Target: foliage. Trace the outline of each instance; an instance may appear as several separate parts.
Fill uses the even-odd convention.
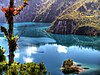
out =
[[[7,39],[11,42],[9,42],[9,46],[11,46],[14,51],[15,51],[17,47],[17,43],[16,43],[18,39],[18,35],[14,36],[13,34],[12,36]]]
[[[63,64],[63,67],[71,67],[73,64],[73,60],[71,59],[67,59],[69,60],[65,60]]]
[[[17,44],[18,36],[16,35],[17,36],[12,35],[11,37],[8,37],[8,44],[10,48],[10,49],[13,53],[17,48]]]
[[[10,67],[7,62],[0,62],[0,72],[1,74],[4,73],[4,75],[20,75],[18,74],[23,75],[46,75],[47,71],[46,68],[43,63],[38,64],[36,63],[35,63],[31,62],[33,63],[28,63],[20,64],[16,62],[14,62]]]
[[[69,73],[77,74],[78,73],[82,70],[84,69],[77,67],[79,66],[75,66],[73,63],[73,60],[71,59],[67,59],[69,60],[65,60],[62,67],[62,72],[65,74],[71,74]]]
[[[5,51],[4,47],[1,47],[0,45],[0,62],[4,61],[5,60],[5,56],[4,55]]]
[[[4,32],[4,34],[7,38],[8,34],[7,29],[6,28],[1,26],[1,32]]]
[[[62,72],[66,74],[70,74],[71,73],[75,74],[79,73],[79,68],[77,67],[69,67],[71,68],[66,67],[65,68]]]
[[[28,0],[24,0],[24,3],[28,3]]]
[[[0,63],[0,75],[4,74],[2,73],[5,72],[7,68],[7,64],[9,64],[5,61],[1,62]]]

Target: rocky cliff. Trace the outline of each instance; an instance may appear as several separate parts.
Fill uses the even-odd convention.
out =
[[[75,3],[67,9],[63,11],[61,15],[56,18],[56,19],[48,29],[47,31],[52,33],[61,34],[71,34],[86,35],[90,35],[90,36],[94,35],[97,36],[95,35],[99,36],[100,34],[100,21],[99,23],[100,19],[100,5],[97,4],[100,3],[99,1],[95,2],[94,1],[85,3],[84,0],[81,0],[80,0],[80,1]],[[83,3],[82,5],[81,1],[83,2]],[[79,5],[80,7],[77,6]]]
[[[72,19],[68,19],[60,20],[58,19],[54,24],[54,25],[49,28],[48,31],[49,32],[57,34],[72,34],[73,33],[75,29],[74,29],[77,25],[76,26],[76,21],[75,21]],[[56,25],[56,26],[55,27],[55,25]]]
[[[44,6],[40,8],[41,12],[40,10],[41,13],[36,14],[35,19],[34,17],[33,21],[38,22],[53,22],[57,16],[59,16],[65,9],[73,4],[76,0],[54,0],[52,1],[48,1],[48,3],[47,4],[43,4]],[[43,7],[44,7],[44,8],[43,9]],[[41,11],[41,9],[42,9],[42,10]]]
[[[25,21],[23,22],[27,21],[42,22],[53,22],[57,16],[59,16],[62,12],[64,10],[68,7],[72,5],[76,0],[29,0],[29,4],[20,14],[22,15],[17,16],[15,19],[15,21],[20,22],[22,22]],[[22,3],[22,1],[16,0],[15,4],[16,6],[16,7]]]

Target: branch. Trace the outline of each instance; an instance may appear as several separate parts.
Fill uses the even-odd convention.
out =
[[[18,15],[23,9],[25,7],[27,7],[25,6],[29,4],[26,2],[24,2],[22,6],[21,4],[18,8],[15,8],[15,11],[13,13],[14,16]]]
[[[22,8],[26,7],[27,4],[28,6],[28,1],[24,1],[24,3],[17,8],[14,8],[16,7],[11,5],[13,5],[13,1],[15,0],[11,0],[10,3],[10,8],[6,8],[2,7],[1,9],[5,14],[6,17],[8,14],[9,9],[11,11],[12,11],[14,16],[19,15],[17,14],[21,14],[19,13],[24,9]]]
[[[1,32],[4,32],[5,36],[8,37],[8,33],[6,28],[1,26]]]
[[[10,0],[10,7],[13,7],[14,5],[14,0]]]

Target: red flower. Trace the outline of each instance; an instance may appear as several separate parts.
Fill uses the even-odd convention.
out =
[[[19,14],[19,11],[16,11],[16,10],[12,13],[15,15]]]
[[[15,7],[13,7],[9,9],[13,12],[15,11]]]
[[[6,8],[2,7],[1,9],[5,14],[8,10],[8,8]]]

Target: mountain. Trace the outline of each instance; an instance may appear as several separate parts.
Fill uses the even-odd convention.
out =
[[[28,4],[29,5],[25,7],[18,16],[15,17],[15,21],[20,22],[24,22],[22,21],[27,22],[33,21],[33,20],[35,17],[37,13],[38,10],[39,12],[39,10],[42,6],[44,0],[29,0]],[[17,4],[17,8],[19,4],[20,6],[22,3],[22,1],[19,1],[15,3],[16,6]]]
[[[63,10],[64,10],[68,7],[72,5],[76,0],[30,0],[29,3],[30,4],[26,7],[24,9],[19,16],[16,16],[15,21],[20,22],[24,21],[28,21],[43,22],[50,22],[54,21],[54,19],[58,16],[60,15],[58,14],[61,14]],[[17,1],[15,5],[17,5],[17,6],[21,4],[22,2],[21,1]]]
[[[44,4],[42,8],[40,8],[41,12],[40,10],[41,13],[38,13],[33,20],[33,21],[40,22],[50,22],[54,21],[55,18],[61,14],[63,10],[64,10],[68,7],[72,5],[75,1],[76,0],[54,0],[50,2],[49,0],[47,4],[46,2],[45,6]],[[44,6],[46,8],[43,8]],[[41,11],[41,9],[42,9],[42,10]]]
[[[52,23],[52,24],[47,31],[52,33],[61,34],[71,34],[86,35],[91,35],[89,36],[96,35],[100,35],[100,4],[99,6],[100,2],[99,0],[80,0],[78,1],[77,1],[73,4],[64,10],[63,11]]]
[[[43,22],[52,22],[55,18],[57,16],[65,9],[70,5],[74,3],[76,1],[74,0],[29,0],[29,4],[28,2],[29,5],[22,10],[24,11],[21,11],[20,15],[16,16],[15,21],[20,22],[24,21],[28,21]],[[16,6],[17,7],[19,6],[17,5],[21,5],[22,1],[16,0],[15,4]]]
[[[33,21],[34,18],[37,12],[43,5],[41,4],[45,3],[43,2],[47,0],[29,0],[28,5],[29,6],[27,6],[22,10],[20,14],[15,17],[15,22],[27,22],[30,21],[28,22]],[[2,6],[5,7],[7,7],[9,3],[9,0],[5,0],[4,2],[4,0],[0,0],[0,10]],[[0,17],[0,22],[6,22],[4,15],[4,14],[1,10],[0,13],[1,16]],[[23,0],[15,0],[15,6],[16,8],[20,5],[22,4]]]
[[[63,13],[61,12],[63,12],[68,8],[72,6],[75,2],[78,2],[82,0],[30,0],[29,1],[28,5],[29,3],[29,5],[24,8],[23,11],[21,11],[20,15],[16,16],[15,19],[16,22],[25,22],[29,21],[42,22],[53,22],[56,18],[57,17]],[[93,4],[94,3],[90,4],[92,3],[85,5],[89,8],[87,9],[94,9],[97,8],[97,7],[99,4],[100,3],[96,4],[97,5]],[[0,1],[0,10],[2,6],[6,7],[8,5],[9,1],[10,0],[2,1],[4,0]],[[15,6],[17,7],[22,4],[22,0],[15,0]],[[4,14],[3,15],[2,11],[0,11],[0,16],[1,14],[0,21],[1,22],[5,21]],[[84,11],[88,10],[83,7],[80,7],[80,9],[78,10]],[[92,7],[95,5],[95,7],[95,8]],[[98,7],[99,10],[100,8],[100,7]],[[83,0],[84,1],[86,0]]]

